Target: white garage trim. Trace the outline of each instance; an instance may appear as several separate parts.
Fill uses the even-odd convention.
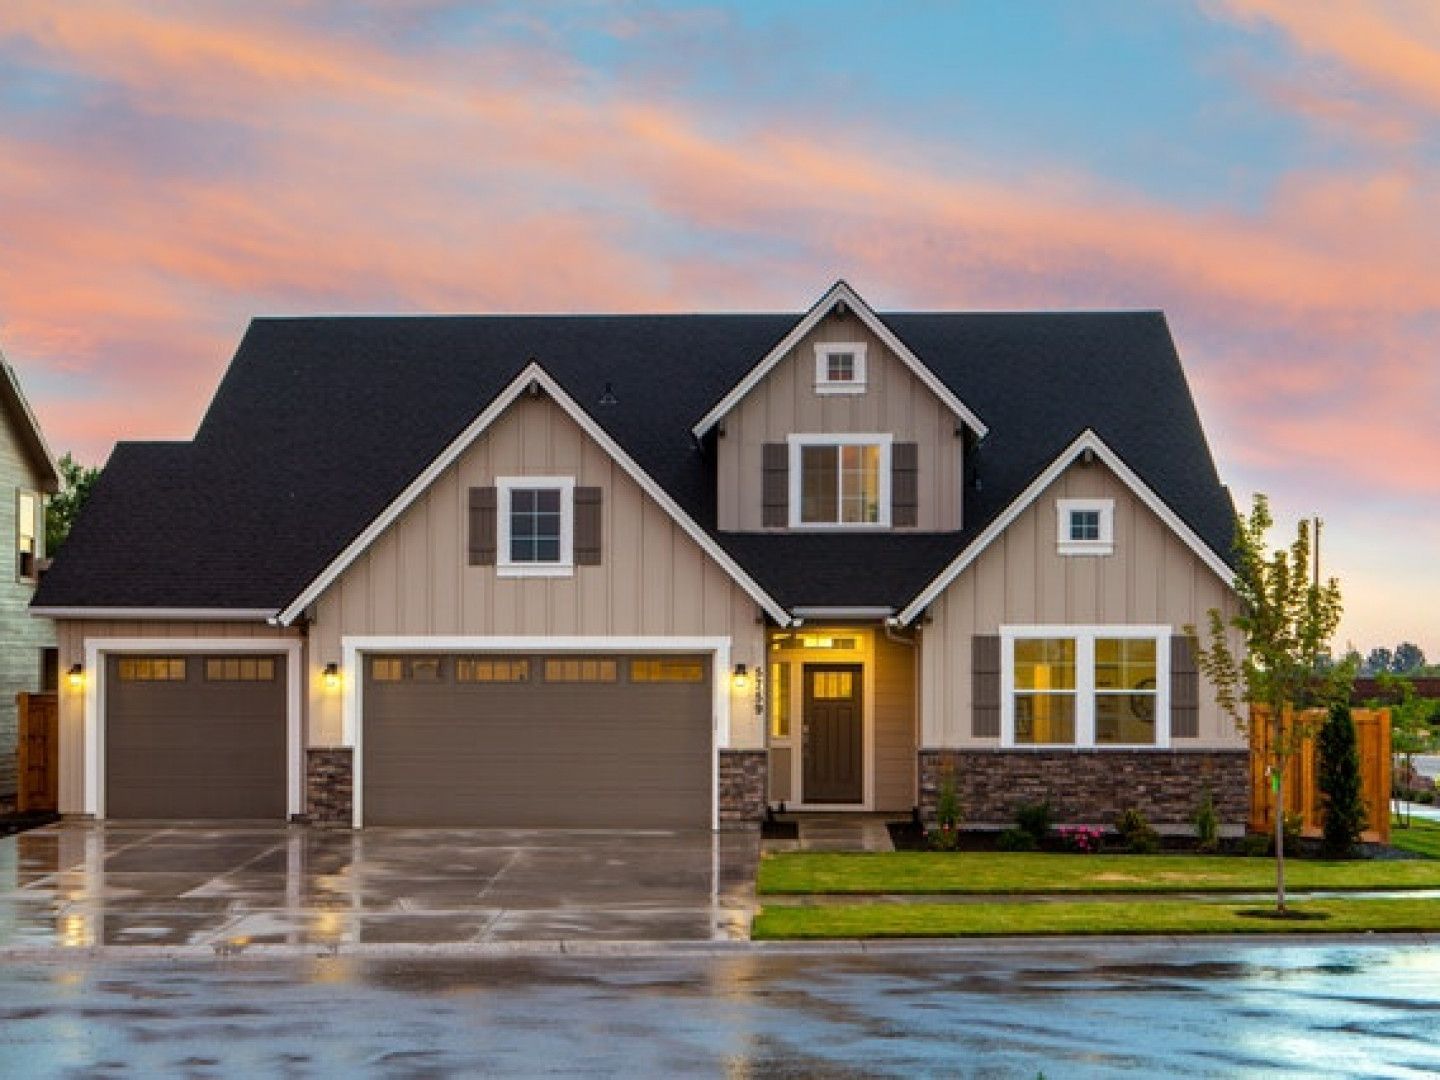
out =
[[[147,638],[88,638],[85,643],[85,668],[88,675],[84,690],[84,738],[85,812],[98,820],[105,817],[105,704],[106,657],[122,653],[175,654],[284,653],[286,657],[286,783],[287,817],[303,813],[302,768],[303,726],[302,641],[290,639],[264,638],[189,638],[151,637]]]
[[[730,637],[719,637],[441,636],[342,636],[341,645],[343,670],[346,674],[342,707],[342,745],[352,749],[352,826],[361,829],[364,820],[362,670],[363,655],[370,653],[547,652],[588,652],[600,654],[653,653],[707,653],[712,657],[711,829],[719,828],[719,750],[730,743]]]

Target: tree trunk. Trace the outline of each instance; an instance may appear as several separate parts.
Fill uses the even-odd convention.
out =
[[[1276,864],[1276,910],[1283,914],[1286,910],[1284,844],[1285,771],[1282,765],[1276,771],[1275,840]]]

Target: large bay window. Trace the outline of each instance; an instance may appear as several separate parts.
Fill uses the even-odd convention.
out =
[[[795,527],[889,527],[891,518],[890,495],[890,461],[891,439],[890,435],[791,435],[790,440],[790,526]]]
[[[1003,627],[1001,631],[1001,742],[1006,747],[1164,747],[1169,745],[1169,627],[1144,626],[1046,627]]]

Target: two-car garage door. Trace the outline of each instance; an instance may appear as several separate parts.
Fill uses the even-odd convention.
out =
[[[710,658],[706,656],[438,654],[365,657],[363,696],[363,820],[366,825],[458,825],[593,828],[618,827],[708,827],[711,823],[712,787]]]

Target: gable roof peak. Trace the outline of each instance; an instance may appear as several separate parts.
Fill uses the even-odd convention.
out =
[[[892,330],[844,278],[836,280],[780,341],[695,424],[691,431],[698,439],[704,436],[769,374],[816,325],[839,304],[845,304],[916,377],[962,421],[981,437],[988,432],[988,427]]]

